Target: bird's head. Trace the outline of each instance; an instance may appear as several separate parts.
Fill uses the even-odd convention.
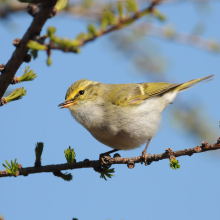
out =
[[[75,82],[71,85],[67,91],[65,98],[65,102],[61,103],[58,107],[63,108],[71,108],[76,105],[79,105],[88,101],[96,99],[96,98],[98,94],[98,86],[100,83],[92,81],[86,79],[82,79]]]

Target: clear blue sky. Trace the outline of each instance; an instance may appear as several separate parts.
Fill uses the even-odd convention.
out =
[[[99,174],[90,169],[83,169],[70,171],[73,175],[73,181],[67,182],[50,174],[38,174],[0,179],[1,192],[0,197],[0,212],[6,220],[18,219],[45,220],[51,219],[55,220],[62,219],[69,220],[75,217],[81,220],[87,220],[122,219],[126,220],[141,219],[151,219],[155,220],[168,219],[188,220],[192,219],[209,220],[219,219],[220,187],[220,177],[219,172],[220,160],[209,153],[204,153],[191,156],[179,158],[181,169],[175,171],[169,168],[169,161],[165,160],[153,163],[148,167],[138,164],[130,171],[126,165],[115,165],[115,177],[106,181],[99,178]],[[113,48],[109,37],[103,37],[84,47],[79,55],[54,51],[52,55],[53,65],[49,67],[45,65],[46,53],[40,52],[38,58],[30,63],[30,67],[36,72],[38,77],[33,81],[9,87],[12,89],[23,85],[27,90],[27,95],[21,100],[12,103],[0,108],[0,147],[0,162],[17,158],[19,163],[26,167],[34,165],[35,157],[34,149],[36,142],[44,142],[45,146],[42,158],[42,165],[65,163],[64,150],[70,146],[75,148],[77,162],[86,159],[98,159],[100,153],[110,150],[109,148],[98,142],[80,125],[73,119],[67,109],[60,110],[57,106],[64,101],[66,91],[71,84],[78,79],[85,78],[106,83],[147,82],[148,78],[144,75],[134,73],[131,62]],[[182,93],[178,96],[186,102],[193,103],[199,99],[204,105],[215,124],[213,125],[218,133],[219,109],[219,75],[220,59],[218,55],[199,50],[185,45],[181,45],[165,40],[151,40],[159,44],[161,53],[169,60],[169,67],[166,73],[171,82],[179,83],[215,73],[215,80]],[[202,20],[207,28],[204,37],[220,39],[220,30],[218,25],[220,5],[213,1],[209,14],[199,15],[194,4],[190,2],[161,5],[160,9],[168,18],[168,23],[174,24],[179,31],[190,32],[196,23]],[[149,146],[149,153],[159,153],[164,152],[165,148],[170,147],[174,150],[194,147],[204,141],[190,138],[185,132],[178,132],[170,125],[167,112],[173,109],[174,104],[168,107],[163,115],[162,125],[160,130]],[[12,42],[15,37],[22,37],[32,19],[27,13],[20,13],[10,17],[10,22],[0,20],[0,63],[6,63],[14,49]],[[73,37],[86,28],[86,23],[68,16],[58,16],[47,21],[42,34],[50,24],[56,26],[58,35]],[[121,156],[127,157],[140,155],[143,149],[143,145],[141,149],[120,152]],[[27,64],[23,64],[17,73],[18,77]],[[9,29],[12,24],[16,26],[16,30]],[[217,137],[212,143],[216,142]]]

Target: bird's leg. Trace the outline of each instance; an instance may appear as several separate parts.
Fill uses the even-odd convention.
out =
[[[99,159],[103,165],[104,163],[105,165],[104,156],[106,156],[112,153],[119,151],[118,149],[116,149],[100,154]]]
[[[146,146],[142,153],[142,164],[144,161],[146,166],[147,164],[147,153],[146,155],[147,149],[148,147],[151,140],[152,139],[148,139]]]

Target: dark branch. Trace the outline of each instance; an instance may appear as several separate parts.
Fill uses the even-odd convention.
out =
[[[28,41],[32,39],[36,36],[40,34],[42,28],[46,21],[50,16],[57,1],[58,0],[46,0],[48,1],[44,1],[44,3],[41,8],[41,9],[36,15],[32,23],[24,35],[19,44],[16,48],[14,52],[8,62],[5,66],[4,71],[0,76],[0,99],[2,98],[6,90],[12,81],[13,78],[21,64],[23,63],[29,49],[26,45],[27,45]]]
[[[91,161],[87,159],[83,160],[85,161],[76,162],[71,165],[67,164],[47,165],[48,166],[35,167],[31,167],[23,168],[19,169],[19,173],[16,175],[21,175],[26,176],[30,174],[46,172],[55,172],[59,171],[72,169],[89,168],[94,168],[102,165],[100,160]],[[207,142],[203,142],[201,146],[197,146],[194,148],[192,148],[176,151],[173,152],[170,148],[165,151],[165,153],[149,155],[147,160],[148,164],[149,164],[154,161],[159,161],[165,159],[173,159],[173,158],[187,155],[190,156],[196,153],[200,153],[204,152],[209,151],[220,149],[220,136],[216,144],[209,145]],[[129,164],[133,163],[133,164],[142,162],[142,160],[141,155],[137,157],[124,158],[118,157],[113,158],[107,157],[105,157],[105,164],[107,165],[120,164]],[[11,176],[6,170],[2,170],[1,172],[0,170],[0,177],[4,177]]]

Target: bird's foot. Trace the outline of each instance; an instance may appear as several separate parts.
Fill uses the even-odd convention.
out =
[[[115,149],[101,154],[100,153],[99,159],[101,163],[101,165],[106,167],[109,168],[112,166],[110,165],[105,164],[107,163],[110,158],[111,160],[111,156],[108,154],[116,152],[119,150]]]
[[[147,165],[147,155],[145,149],[142,153],[141,159],[142,159],[141,163],[142,165],[144,161],[145,165]]]
[[[110,165],[105,164],[107,163],[110,158],[111,160],[111,156],[109,154],[103,153],[104,154],[100,154],[99,159],[101,163],[101,165],[107,168],[110,168],[112,166]]]
[[[145,149],[142,153],[141,159],[142,159],[141,163],[142,165],[144,161],[145,165],[145,166],[149,165],[152,163],[147,161],[148,156],[152,155],[150,154],[146,154],[146,153]]]

